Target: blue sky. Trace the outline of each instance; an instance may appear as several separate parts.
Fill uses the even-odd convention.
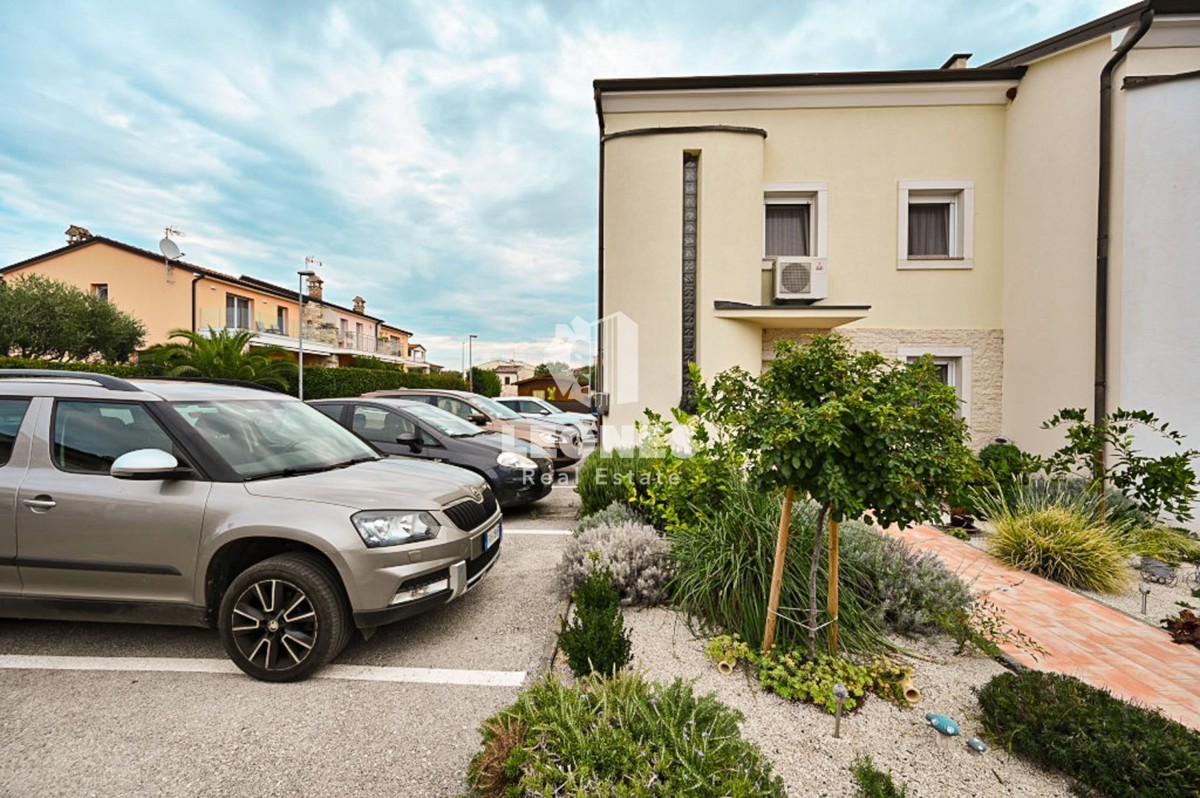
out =
[[[555,326],[595,318],[597,128],[590,81],[602,77],[936,68],[953,52],[973,52],[975,66],[1127,5],[1099,0],[891,2],[860,0],[592,2],[380,2],[170,2],[28,2],[0,0],[0,109],[0,265],[60,247],[69,223],[153,251],[166,225],[181,229],[188,262],[292,286],[307,254],[321,259],[327,298],[346,306],[357,293],[366,298],[368,311],[417,334],[434,361],[458,369],[463,339],[475,332],[474,360],[513,356],[539,362],[562,355]]]

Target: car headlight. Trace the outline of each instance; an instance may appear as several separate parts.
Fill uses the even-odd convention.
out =
[[[351,519],[365,544],[371,548],[397,545],[435,538],[440,530],[440,524],[427,512],[385,511],[363,511],[354,514]]]
[[[538,442],[546,444],[557,444],[562,441],[562,437],[559,433],[551,431],[539,431],[537,434]]]
[[[526,470],[536,470],[537,466],[535,462],[529,458],[514,452],[507,451],[499,454],[496,459],[497,464],[503,467]]]

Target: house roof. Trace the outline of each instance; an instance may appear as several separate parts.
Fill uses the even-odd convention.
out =
[[[714,89],[773,88],[816,86],[888,85],[920,83],[949,83],[1019,79],[1025,73],[1021,67],[1000,69],[936,69],[842,72],[748,74],[709,76],[598,79],[592,82],[598,103],[600,93],[695,90]]]
[[[1024,65],[1116,31],[1134,24],[1145,11],[1152,10],[1157,15],[1190,14],[1200,14],[1200,0],[1145,0],[1031,45],[987,63],[980,68],[1003,68]]]

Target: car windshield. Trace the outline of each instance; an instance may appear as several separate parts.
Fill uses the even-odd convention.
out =
[[[485,430],[449,412],[433,406],[414,402],[404,402],[404,410],[423,421],[433,426],[442,433],[452,437],[473,437],[478,435],[485,434]]]
[[[544,400],[536,398],[526,400],[543,409],[552,414],[561,415],[562,411]]]
[[[247,480],[287,476],[329,470],[379,458],[378,454],[359,438],[319,411],[301,402],[282,400],[219,400],[188,402],[173,402],[169,405],[192,426],[240,476]]]
[[[502,404],[486,397],[480,396],[474,396],[472,401],[485,409],[492,415],[502,419],[511,420],[523,418],[519,414]]]

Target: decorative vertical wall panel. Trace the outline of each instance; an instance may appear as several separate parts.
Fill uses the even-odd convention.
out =
[[[683,157],[683,210],[681,231],[682,237],[682,375],[680,408],[690,411],[694,409],[694,391],[689,378],[689,366],[696,361],[697,248],[698,236],[698,175],[699,153],[685,153]]]

